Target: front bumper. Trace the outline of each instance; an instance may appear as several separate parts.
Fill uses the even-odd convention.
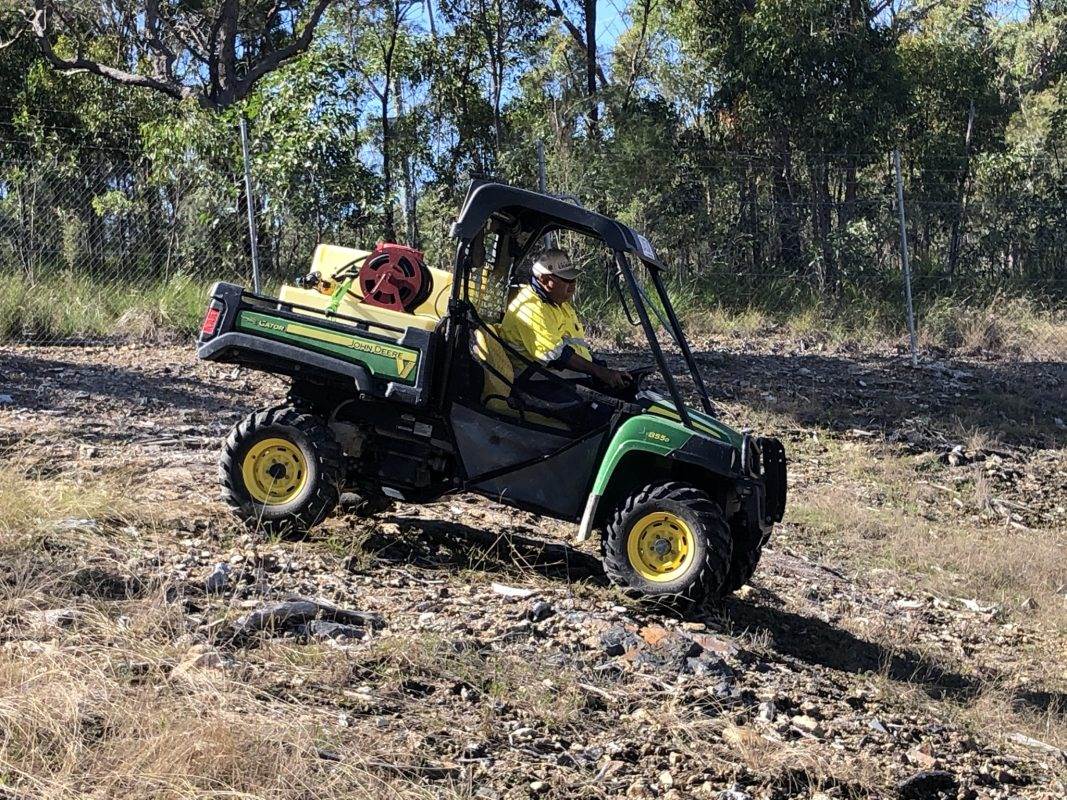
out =
[[[758,527],[768,533],[775,523],[781,521],[784,515],[787,493],[787,465],[784,446],[779,440],[768,437],[753,437],[747,433],[743,437],[741,452],[741,472],[750,482],[750,490],[745,505],[750,527]]]

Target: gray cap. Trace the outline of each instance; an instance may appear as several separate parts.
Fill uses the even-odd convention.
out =
[[[578,268],[572,265],[568,254],[563,250],[555,248],[549,248],[542,252],[533,264],[532,271],[535,276],[552,275],[569,281],[577,279]]]

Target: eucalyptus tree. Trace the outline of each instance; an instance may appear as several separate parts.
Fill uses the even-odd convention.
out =
[[[151,89],[178,100],[193,98],[203,107],[215,110],[226,108],[249,96],[258,80],[308,49],[324,13],[334,0],[14,0],[16,10],[23,13],[28,31],[38,45],[43,58],[56,69],[66,73],[91,73],[127,86]],[[115,46],[104,49],[94,45],[105,39]]]

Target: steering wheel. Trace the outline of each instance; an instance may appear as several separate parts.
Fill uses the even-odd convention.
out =
[[[626,371],[632,376],[632,386],[636,389],[640,389],[643,381],[649,376],[658,372],[658,366],[651,364],[636,367]]]

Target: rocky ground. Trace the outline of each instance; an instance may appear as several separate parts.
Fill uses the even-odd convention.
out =
[[[0,518],[0,797],[79,796],[332,796],[330,786],[369,796],[758,798],[827,797],[1061,798],[1067,791],[1067,557],[1067,369],[1062,362],[1021,363],[987,354],[927,356],[916,370],[896,350],[864,351],[766,336],[749,342],[702,341],[698,354],[725,419],[782,437],[791,456],[790,507],[751,585],[719,607],[682,617],[624,600],[603,578],[594,547],[568,545],[573,527],[462,495],[421,508],[403,507],[370,520],[339,515],[308,541],[269,541],[235,527],[216,501],[215,462],[220,439],[237,418],[281,395],[282,384],[252,373],[195,362],[188,346],[0,347],[0,438],[13,511]],[[187,753],[182,779],[148,768],[146,721],[116,723],[120,706],[127,717],[170,715],[176,728],[225,712],[261,726],[239,741],[257,755],[268,740],[272,759],[303,760],[302,772],[280,772],[207,735]],[[27,705],[35,687],[69,699]],[[136,752],[141,760],[116,766],[117,752]],[[74,720],[60,735],[47,720]]]

